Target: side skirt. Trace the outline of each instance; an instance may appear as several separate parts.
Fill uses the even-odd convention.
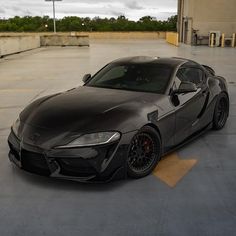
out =
[[[179,149],[189,143],[193,141],[211,129],[212,129],[212,122],[209,124],[199,131],[198,131],[190,136],[182,142],[179,144],[175,146],[170,148],[171,149],[165,150],[163,151],[162,156],[163,157]]]

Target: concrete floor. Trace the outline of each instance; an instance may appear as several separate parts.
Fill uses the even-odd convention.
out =
[[[163,41],[127,41],[116,40],[112,41],[91,41],[91,48],[43,48],[4,58],[0,60],[0,223],[0,236],[55,235],[110,235],[160,235],[200,236],[235,235],[236,229],[236,104],[236,49],[182,46],[178,48],[168,45]],[[31,101],[40,96],[71,88],[81,84],[82,75],[89,72],[93,73],[106,63],[119,57],[135,55],[174,56],[191,58],[214,67],[217,73],[226,77],[229,84],[231,100],[230,116],[226,127],[218,132],[211,131],[180,150],[176,154],[183,160],[195,159],[195,163],[185,176],[172,187],[160,178],[154,175],[138,180],[129,180],[117,182],[106,185],[87,185],[45,178],[25,173],[12,166],[8,160],[7,136],[9,132],[9,127],[16,118],[19,112]]]

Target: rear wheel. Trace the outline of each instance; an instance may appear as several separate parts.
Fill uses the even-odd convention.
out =
[[[145,126],[134,136],[130,144],[129,153],[127,161],[127,167],[128,175],[133,178],[140,178],[149,175],[153,170],[159,161],[160,160],[161,148],[161,142],[159,134],[157,133],[155,129],[151,128],[152,127]]]
[[[218,130],[222,129],[225,125],[229,114],[229,101],[228,97],[225,93],[221,93],[218,98],[216,103],[213,120],[213,129]]]

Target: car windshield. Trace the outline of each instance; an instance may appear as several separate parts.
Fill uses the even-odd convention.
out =
[[[164,94],[168,85],[171,75],[173,69],[169,66],[164,64],[150,63],[144,64],[110,64],[97,73],[86,85],[87,86],[115,89],[145,92],[149,92],[153,93]]]

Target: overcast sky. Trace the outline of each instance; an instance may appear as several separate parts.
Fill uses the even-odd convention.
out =
[[[137,20],[143,16],[149,15],[161,20],[166,19],[171,16],[176,14],[177,10],[177,0],[64,0],[61,2],[56,2],[56,14],[57,18],[61,18],[65,16],[69,16],[92,17],[98,16],[102,18],[107,17],[116,17],[120,15],[124,15],[128,18],[133,20]],[[8,18],[16,15],[21,16],[30,15],[34,16],[37,15],[42,16],[47,15],[52,16],[52,2],[46,2],[43,0],[0,0],[0,18]]]

